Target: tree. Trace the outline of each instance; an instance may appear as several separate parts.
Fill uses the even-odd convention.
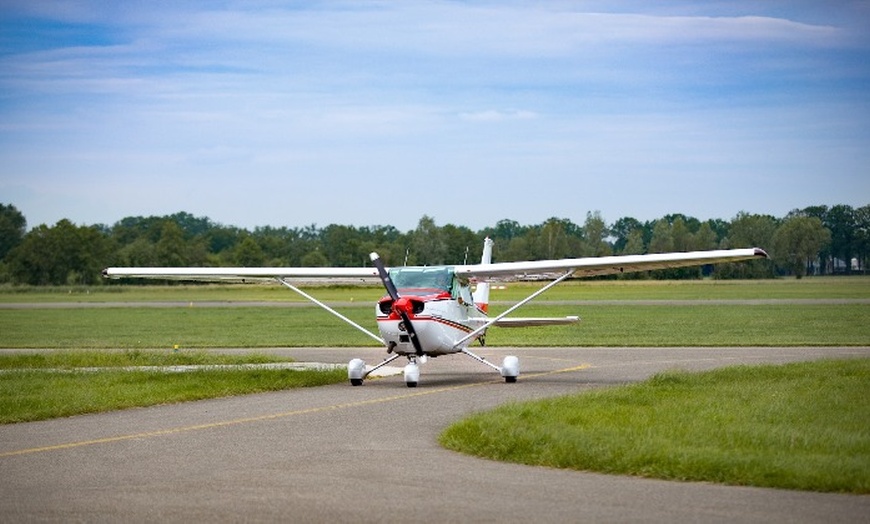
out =
[[[524,237],[528,239],[528,247],[531,255],[524,259],[547,259],[576,257],[581,256],[585,250],[584,241],[584,230],[570,220],[551,217],[541,224],[530,229]],[[603,220],[601,226],[604,227]]]
[[[497,222],[494,228],[488,228],[484,230],[484,235],[490,237],[493,241],[503,240],[508,241],[521,235],[525,234],[528,228],[520,225],[517,221],[506,219],[502,219]]]
[[[808,267],[817,259],[822,248],[831,242],[830,232],[823,226],[821,220],[815,217],[795,216],[787,219],[776,231],[773,241],[773,251],[778,264],[784,267],[800,279],[805,275]]]
[[[361,236],[358,230],[351,226],[347,226],[332,224],[324,229],[321,233],[322,248],[324,253],[330,264],[342,267],[357,267],[365,263],[367,254],[363,253],[360,248],[361,240]]]
[[[851,261],[856,250],[857,231],[855,211],[851,206],[845,205],[836,205],[829,210],[826,216],[826,222],[823,224],[831,231],[831,252],[835,259],[839,259],[844,265],[844,270],[847,274],[851,273]]]
[[[76,226],[64,218],[52,227],[41,225],[28,233],[23,240],[9,255],[10,272],[17,282],[35,285],[94,284],[101,281],[101,269],[109,262],[112,251],[112,243],[97,226]]]
[[[412,234],[412,243],[411,258],[419,265],[440,265],[446,263],[447,247],[442,237],[441,232],[435,223],[434,219],[425,214],[419,221],[417,227]]]
[[[828,206],[823,205],[821,206],[810,206],[803,209],[796,209],[791,211],[786,218],[793,216],[802,216],[818,218],[825,227],[828,227],[828,214],[829,210]],[[820,263],[818,270],[819,274],[826,274],[833,270],[833,258],[830,244],[822,249],[819,255]]]
[[[326,256],[318,249],[310,252],[303,256],[301,263],[302,267],[325,267],[329,265],[329,262]]]
[[[586,246],[583,255],[586,256],[606,256],[612,254],[612,248],[607,242],[607,237],[611,234],[599,210],[594,212],[587,212],[586,218],[582,231]]]
[[[121,266],[138,266],[143,267],[158,266],[159,263],[154,243],[150,242],[147,238],[141,237],[117,250],[116,255],[116,263]]]
[[[650,253],[664,253],[673,251],[674,245],[670,224],[666,220],[662,219],[655,222],[653,229],[652,237],[650,241],[649,250]]]
[[[236,246],[234,256],[236,265],[244,267],[251,267],[262,266],[265,260],[265,256],[262,249],[253,237],[247,236]]]
[[[626,245],[628,244],[630,235],[636,231],[640,231],[640,235],[641,245],[643,242],[643,237],[642,232],[643,228],[643,224],[635,218],[629,217],[622,217],[613,224],[610,229],[612,235],[615,239],[613,245],[613,249],[615,253],[636,254],[642,254],[644,250],[634,253],[629,253],[626,249]]]
[[[11,250],[21,243],[25,235],[26,229],[26,220],[22,213],[12,205],[0,204],[0,260],[4,259]]]
[[[445,247],[446,252],[445,259],[448,264],[455,264],[474,263],[479,262],[482,250],[482,238],[466,227],[448,224],[441,228],[441,234]]]
[[[163,225],[160,237],[156,244],[156,252],[159,265],[168,267],[183,266],[188,265],[188,258],[186,252],[187,247],[183,237],[183,232],[181,228],[177,223],[166,220]]]
[[[671,226],[671,234],[673,241],[673,247],[674,251],[683,252],[691,251],[692,239],[692,234],[682,216],[679,216],[674,219]]]
[[[645,250],[643,239],[643,230],[639,228],[630,232],[624,247],[622,254],[627,255],[635,255],[644,254]]]
[[[733,219],[729,228],[729,237],[722,242],[726,248],[741,248],[758,247],[769,250],[773,244],[773,237],[777,227],[777,222],[774,217],[767,215],[749,214],[742,211]],[[773,262],[766,260],[754,260],[743,263],[737,264],[724,264],[719,266],[714,276],[718,278],[771,278],[775,276]]]
[[[650,247],[650,253],[663,253],[675,251],[689,252],[692,240],[692,236],[682,215],[670,215],[656,222],[653,231]],[[677,279],[700,278],[702,267],[688,267],[684,268],[664,269],[651,272],[652,277],[658,279]]]
[[[866,272],[868,264],[870,261],[870,205],[865,205],[855,210],[855,224],[856,230],[855,237],[856,245],[855,243],[856,254],[858,258],[860,269]]]
[[[692,240],[691,250],[706,250],[715,249],[717,245],[717,241],[716,234],[711,226],[709,222],[702,223]]]

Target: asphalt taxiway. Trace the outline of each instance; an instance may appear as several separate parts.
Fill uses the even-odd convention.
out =
[[[447,425],[465,415],[510,401],[539,398],[638,381],[664,369],[702,370],[728,365],[790,362],[828,357],[870,357],[870,348],[484,348],[478,352],[497,363],[506,353],[519,356],[523,373],[516,384],[505,384],[496,373],[464,356],[439,357],[423,365],[419,388],[405,388],[400,375],[372,380],[357,388],[347,384],[153,407],[30,423],[0,426],[0,514],[5,521],[169,522],[194,521],[226,522],[253,521],[335,522],[450,521],[477,522],[511,521],[598,522],[870,522],[870,497],[664,481],[506,464],[469,457],[439,448],[436,437]],[[304,361],[345,363],[354,356],[375,364],[385,356],[382,349],[364,348],[336,349],[268,349]]]

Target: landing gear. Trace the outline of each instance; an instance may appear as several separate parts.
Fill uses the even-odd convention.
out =
[[[518,358],[514,356],[508,356],[504,358],[502,366],[498,366],[473,353],[466,348],[460,351],[471,358],[498,371],[507,383],[516,383],[520,372]],[[382,362],[367,371],[365,363],[362,359],[352,359],[348,365],[348,377],[352,386],[361,386],[369,375],[375,371],[402,356],[393,352]],[[427,363],[428,355],[405,355],[409,361],[403,370],[404,380],[407,387],[413,388],[418,386],[420,377],[420,365]]]
[[[361,359],[352,359],[348,365],[348,375],[351,385],[356,386],[361,386],[366,375],[367,375],[365,371],[365,362]]]
[[[519,374],[519,361],[517,357],[513,356],[508,356],[503,360],[503,364],[500,371],[501,375],[505,378],[505,383],[515,383]]]
[[[461,350],[461,352],[473,359],[498,371],[507,383],[515,383],[520,372],[519,367],[519,361],[517,357],[513,356],[508,356],[504,358],[503,363],[501,367],[491,363],[484,358],[470,351],[466,348]]]
[[[377,365],[367,371],[365,363],[362,359],[352,359],[348,365],[348,377],[352,386],[358,386],[362,385],[365,378],[378,369],[388,364],[399,357],[399,354],[393,354]]]
[[[412,388],[417,387],[419,380],[420,374],[420,370],[415,358],[411,358],[411,361],[405,366],[404,371],[404,379],[407,387]]]

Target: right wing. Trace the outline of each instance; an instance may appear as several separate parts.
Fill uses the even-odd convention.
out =
[[[378,273],[376,268],[308,267],[110,267],[103,270],[103,276],[111,279],[130,278],[146,278],[166,280],[229,281],[262,280],[272,280],[284,278],[319,279],[370,280],[377,281]]]

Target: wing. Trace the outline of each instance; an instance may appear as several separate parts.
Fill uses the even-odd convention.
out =
[[[737,249],[638,255],[632,255],[518,262],[456,266],[455,270],[457,275],[475,278],[482,281],[512,279],[528,279],[538,277],[548,277],[554,274],[564,274],[570,271],[576,277],[588,277],[660,269],[694,266],[768,258],[767,252],[758,248]]]
[[[273,280],[281,278],[316,279],[328,279],[378,281],[378,273],[376,268],[291,267],[111,267],[103,270],[103,276],[114,279],[125,278],[148,278],[166,280],[232,281],[261,280]]]

